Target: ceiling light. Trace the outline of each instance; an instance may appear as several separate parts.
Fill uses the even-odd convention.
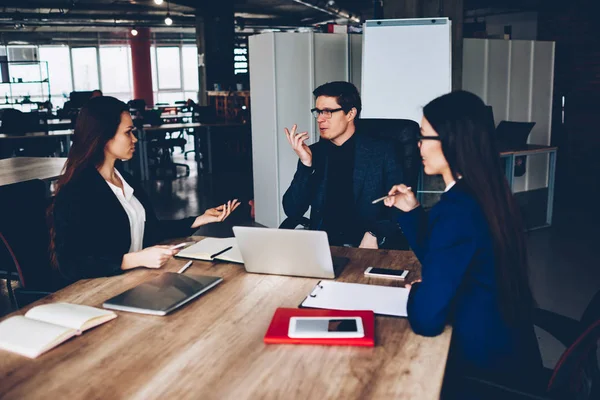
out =
[[[138,32],[136,28],[134,26],[131,30],[131,32],[130,32],[132,36],[137,36],[138,34]]]
[[[163,4],[163,0],[154,0],[154,3],[158,5],[159,5]]]
[[[170,16],[168,13],[164,21],[166,25],[170,26],[171,24],[172,26],[173,21],[170,17]]]

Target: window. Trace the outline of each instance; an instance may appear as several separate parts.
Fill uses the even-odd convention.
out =
[[[182,48],[183,78],[183,86],[184,90],[189,91],[199,91],[198,70],[198,61],[197,46],[183,46]]]
[[[182,89],[181,80],[180,52],[178,47],[157,47],[156,56],[157,65],[158,85],[158,90],[169,89]]]
[[[92,47],[86,48],[72,48],[71,50],[74,76],[74,89],[77,91],[87,91],[94,90],[99,88],[99,82],[97,56],[96,48]]]
[[[73,91],[71,69],[71,61],[69,48],[65,46],[40,46],[39,51],[40,60],[48,62],[48,68],[50,79],[50,89],[52,97],[52,103],[54,107],[62,107],[68,98],[71,91]]]
[[[245,48],[234,48],[234,75],[243,74],[248,74],[248,59],[247,57],[248,53],[248,49],[244,47]]]
[[[130,48],[127,46],[107,46],[99,48],[102,89],[104,95],[112,96],[124,101],[129,101],[132,97],[132,76]]]
[[[162,91],[164,92],[158,92],[158,97],[157,95],[158,103],[174,104],[177,101],[182,101],[186,100],[184,97],[184,93],[180,92],[166,92]]]

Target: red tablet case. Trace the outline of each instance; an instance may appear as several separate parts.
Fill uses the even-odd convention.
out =
[[[264,342],[268,344],[307,344],[330,345],[342,345],[365,346],[374,347],[374,312],[369,310],[354,311],[311,309],[283,308],[278,308],[273,317],[270,325],[264,337]],[[363,323],[364,337],[360,338],[290,338],[288,335],[289,322],[291,317],[361,317]]]

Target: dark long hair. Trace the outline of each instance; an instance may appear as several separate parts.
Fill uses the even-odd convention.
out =
[[[72,145],[68,155],[64,172],[57,181],[56,196],[64,186],[80,175],[81,172],[91,166],[96,167],[101,166],[105,159],[104,150],[107,143],[114,137],[121,122],[121,114],[129,109],[125,103],[113,97],[103,96],[92,98],[83,106],[78,115],[75,126]],[[52,215],[54,204],[53,202],[48,211],[48,217],[50,224],[50,253],[53,266],[58,267],[55,250],[55,232]]]
[[[484,103],[478,96],[466,91],[456,91],[437,98],[424,107],[423,112],[424,116],[441,138],[442,149],[455,180],[462,176],[461,181],[473,195],[482,209],[489,226],[490,233],[493,240],[496,264],[495,269],[499,294],[500,309],[507,322],[516,323],[530,319],[534,303],[528,279],[527,256],[524,231],[519,210],[507,182],[501,160],[492,135],[488,112]]]

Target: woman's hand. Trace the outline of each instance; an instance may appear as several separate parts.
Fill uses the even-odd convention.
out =
[[[128,253],[124,255],[121,267],[122,270],[132,269],[138,267],[143,267],[155,269],[160,268],[174,255],[178,253],[179,249],[171,250],[170,246],[158,245],[156,246],[152,246],[137,252]]]
[[[204,214],[197,217],[192,226],[192,228],[197,228],[203,225],[216,222],[221,222],[227,218],[241,203],[236,199],[228,201],[226,204],[217,207],[206,210]]]
[[[410,211],[419,206],[419,202],[417,200],[415,195],[412,191],[411,187],[407,187],[405,184],[400,184],[392,187],[388,194],[388,198],[384,199],[384,204],[388,207],[394,206],[399,209],[405,212]]]
[[[413,284],[420,282],[422,282],[422,280],[420,279],[416,279],[418,280],[415,280],[409,283],[405,284],[404,288],[406,288],[410,290],[411,289]]]

